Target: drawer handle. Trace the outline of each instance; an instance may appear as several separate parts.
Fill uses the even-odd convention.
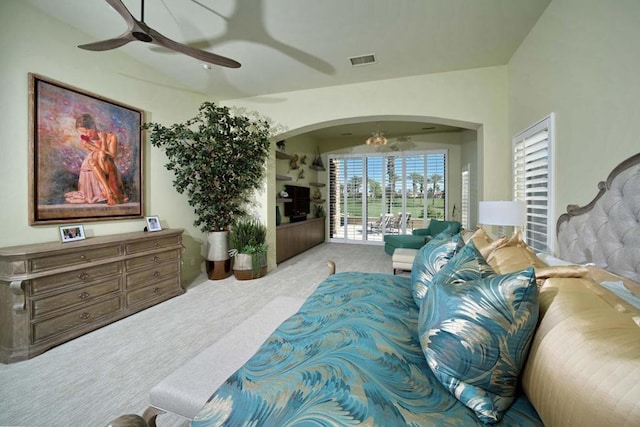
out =
[[[153,259],[153,261],[157,263],[158,262],[160,261],[160,257],[156,256],[154,256]]]
[[[85,299],[89,297],[91,295],[87,292],[82,292],[78,294],[78,297],[81,299]]]
[[[86,272],[82,272],[82,273],[78,275],[78,278],[82,280],[85,280],[90,277]]]
[[[153,277],[156,278],[158,278],[160,276],[160,272],[156,271],[153,273]]]
[[[155,243],[153,244],[155,248],[156,247],[159,246],[159,242],[155,241],[157,242],[153,242]]]
[[[86,260],[86,256],[83,254],[81,255],[80,256],[81,261],[82,260]]]
[[[79,319],[85,320],[89,319],[91,316],[91,314],[87,312],[83,312],[79,317],[81,318]]]
[[[158,294],[160,290],[160,289],[156,287],[157,288],[154,288],[153,292],[154,294]]]

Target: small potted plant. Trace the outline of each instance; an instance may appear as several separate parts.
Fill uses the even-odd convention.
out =
[[[268,246],[266,242],[267,234],[267,228],[257,219],[249,219],[243,218],[235,222],[231,228],[230,233],[230,244],[232,248],[229,253],[234,260],[233,269],[234,276],[239,280],[246,280],[258,278],[264,276],[267,271],[267,254]]]

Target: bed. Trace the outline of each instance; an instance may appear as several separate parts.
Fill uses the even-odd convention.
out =
[[[268,426],[305,425],[378,425],[382,426],[423,425],[427,415],[431,424],[440,426],[483,425],[473,413],[442,386],[428,367],[418,339],[418,307],[414,301],[409,278],[390,275],[350,272],[333,275],[322,283],[296,314],[283,323],[251,359],[219,388],[192,423],[194,427],[218,425],[238,426],[245,425]],[[541,426],[541,422],[526,398],[521,393],[502,421],[504,426]]]
[[[621,163],[600,187],[597,197],[584,208],[572,206],[557,220],[561,265],[549,266],[527,246],[518,233],[508,239],[493,239],[481,229],[463,236],[445,231],[418,250],[410,277],[358,272],[340,272],[324,280],[296,313],[287,319],[269,336],[254,355],[216,390],[191,422],[192,427],[217,426],[337,426],[360,425],[383,426],[469,426],[490,424],[500,426],[640,426],[640,306],[634,305],[633,297],[640,297],[640,286],[629,277],[637,279],[640,224],[640,153]],[[607,290],[605,283],[617,283],[630,297]]]

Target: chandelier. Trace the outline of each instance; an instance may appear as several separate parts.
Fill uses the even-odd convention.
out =
[[[387,138],[384,137],[382,132],[377,131],[372,133],[372,136],[367,139],[366,142],[367,145],[386,145],[388,141],[387,142]]]

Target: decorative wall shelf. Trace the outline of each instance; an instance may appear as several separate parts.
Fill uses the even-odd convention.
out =
[[[291,202],[294,200],[290,198],[276,198],[276,202],[280,202],[285,203]]]
[[[279,159],[285,159],[289,160],[293,158],[293,155],[290,155],[284,152],[276,150],[276,158]]]
[[[277,180],[282,181],[291,181],[292,179],[292,177],[287,175],[281,175],[277,174],[276,177]]]
[[[309,168],[318,171],[324,171],[327,169],[323,168],[325,167],[314,165],[313,164],[309,166]]]
[[[326,185],[325,183],[311,182],[309,182],[309,185],[313,187],[325,187]]]
[[[325,202],[325,199],[311,199],[311,201],[312,203],[321,204]]]

